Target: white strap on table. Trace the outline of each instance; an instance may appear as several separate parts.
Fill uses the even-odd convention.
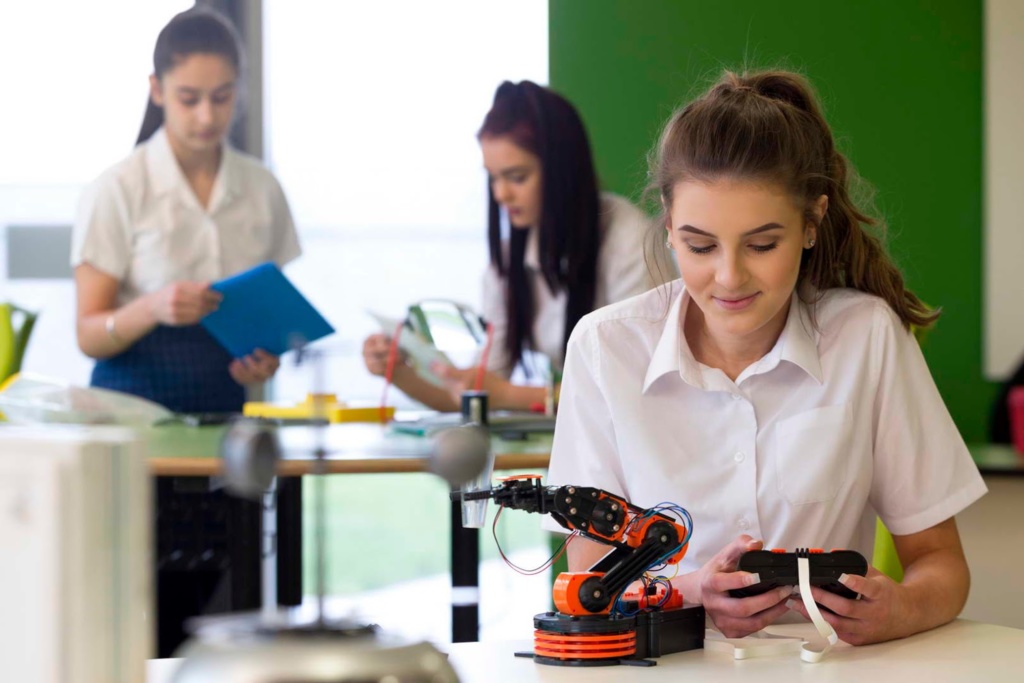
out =
[[[809,559],[801,556],[798,560],[798,574],[801,596],[804,606],[817,630],[820,636],[825,639],[827,644],[820,650],[813,649],[805,642],[801,649],[801,659],[806,662],[815,663],[821,661],[838,640],[838,636],[832,626],[824,620],[817,605],[814,601],[811,593]]]
[[[757,657],[773,656],[799,652],[803,662],[815,663],[821,661],[838,640],[838,636],[830,624],[824,620],[817,605],[814,601],[811,592],[809,562],[807,558],[798,558],[798,575],[801,598],[808,613],[819,634],[827,643],[820,651],[810,647],[807,641],[801,638],[777,636],[762,631],[743,638],[731,639],[716,631],[708,630],[705,637],[705,649],[713,651],[730,652],[736,660]]]
[[[733,639],[727,638],[720,632],[708,629],[705,635],[704,649],[732,654],[736,660],[798,653],[805,640],[798,638],[771,635],[761,631],[746,637]]]

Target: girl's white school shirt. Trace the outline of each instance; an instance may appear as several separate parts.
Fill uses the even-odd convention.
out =
[[[663,245],[663,229],[653,236],[651,219],[626,199],[611,193],[602,193],[600,199],[601,242],[598,253],[595,309],[634,296],[678,277],[678,270]],[[537,228],[531,228],[527,240],[524,262],[532,291],[534,316],[532,330],[534,345],[533,350],[546,356],[556,368],[561,368],[564,360],[565,314],[569,295],[564,289],[556,294],[551,291],[544,277],[539,258],[539,236]],[[495,267],[491,264],[484,272],[482,314],[494,329],[494,338],[488,360],[488,369],[508,378],[513,371],[505,347],[508,325],[506,297],[507,280],[499,275]]]
[[[87,263],[119,280],[119,305],[176,281],[216,281],[270,260],[281,266],[302,254],[294,224],[284,193],[275,177],[256,159],[225,145],[207,209],[202,207],[184,176],[168,142],[165,128],[161,128],[147,141],[137,146],[128,157],[105,172],[85,190],[79,204],[73,232],[71,266]]]
[[[829,289],[811,311],[794,296],[782,335],[768,354],[744,370],[736,380],[695,360],[680,327],[691,298],[679,281],[592,313],[580,321],[569,343],[547,483],[595,486],[621,495],[642,508],[673,501],[693,514],[693,537],[679,571],[695,571],[741,533],[764,540],[766,548],[849,548],[872,559],[876,515],[897,535],[917,533],[950,518],[983,495],[987,489],[940,396],[917,343],[884,300],[851,289]]]

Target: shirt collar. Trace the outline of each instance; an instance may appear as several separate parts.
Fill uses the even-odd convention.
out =
[[[160,127],[146,143],[146,161],[151,187],[158,196],[178,190],[185,197],[195,200],[194,196],[172,150],[164,127]],[[225,142],[209,206],[210,213],[240,193],[240,178],[236,168],[238,153]]]
[[[652,354],[643,386],[643,393],[660,377],[674,371],[687,383],[701,389],[705,388],[703,373],[682,333],[682,321],[687,307],[692,301],[685,288],[681,288],[670,308],[659,340]],[[794,292],[783,332],[773,349],[755,365],[759,366],[755,374],[770,371],[781,361],[787,361],[800,367],[821,384],[822,374],[817,345],[818,332],[814,328],[805,305]]]
[[[160,195],[168,193],[181,186],[184,182],[184,178],[168,141],[165,129],[161,126],[146,143],[146,163],[150,182],[155,194]]]
[[[823,380],[818,345],[820,332],[816,330],[810,315],[807,305],[794,292],[789,312],[786,325],[778,343],[781,347],[781,361],[787,361],[800,367],[820,384]]]

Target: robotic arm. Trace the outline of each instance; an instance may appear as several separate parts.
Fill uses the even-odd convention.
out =
[[[451,494],[469,500],[493,499],[500,507],[549,515],[566,529],[614,548],[587,572],[563,573],[556,580],[553,591],[554,602],[560,613],[575,616],[608,614],[625,590],[654,566],[678,563],[686,553],[692,525],[687,512],[675,506],[666,507],[680,511],[686,523],[681,523],[663,512],[664,506],[647,509],[637,507],[620,497],[598,488],[569,486],[543,486],[537,474],[506,478],[500,485],[488,490]]]

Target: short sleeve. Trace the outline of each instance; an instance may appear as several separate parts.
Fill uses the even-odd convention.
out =
[[[482,279],[482,289],[481,314],[487,323],[491,325],[493,330],[493,338],[487,362],[487,369],[507,379],[510,377],[513,369],[510,365],[507,349],[508,320],[505,296],[505,282],[498,273],[496,267],[492,264],[485,269]]]
[[[271,201],[273,218],[274,242],[270,257],[277,265],[281,267],[299,257],[302,252],[293,218],[284,192],[280,184],[275,178],[271,177]]]
[[[596,487],[628,498],[624,474],[619,455],[612,416],[600,382],[599,350],[595,330],[577,326],[569,340],[563,377],[547,481],[548,485],[572,485]],[[551,531],[565,531],[554,520],[545,520],[543,527]]]
[[[871,357],[875,359],[878,382],[874,406],[874,469],[870,501],[892,534],[903,535],[917,533],[953,517],[988,491],[939,393],[917,342],[904,328],[888,306],[878,306],[874,314]]]
[[[124,280],[130,266],[132,253],[131,223],[127,198],[114,173],[107,173],[85,189],[78,205],[72,233],[71,267],[86,263],[119,280]]]

